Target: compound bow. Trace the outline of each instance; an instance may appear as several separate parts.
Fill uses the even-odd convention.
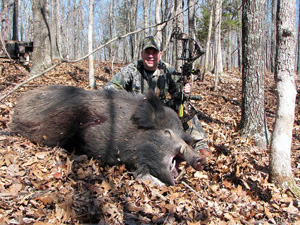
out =
[[[183,64],[181,68],[182,72],[178,72],[175,74],[180,76],[179,80],[180,84],[181,97],[181,101],[178,112],[178,116],[180,117],[183,122],[190,120],[196,113],[195,109],[190,102],[189,99],[200,100],[203,98],[201,96],[193,95],[188,94],[186,102],[187,104],[188,115],[184,117],[183,108],[184,98],[183,87],[188,81],[191,75],[199,75],[201,70],[197,69],[195,70],[193,67],[193,62],[205,53],[200,46],[196,40],[192,38],[187,34],[182,32],[181,27],[175,27],[171,35],[171,43],[174,39],[182,42],[182,52],[180,56],[175,59],[179,60],[183,60]],[[193,82],[193,77],[191,78],[192,82]]]

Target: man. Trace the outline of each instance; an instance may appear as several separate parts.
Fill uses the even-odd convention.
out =
[[[154,90],[164,104],[176,110],[181,99],[180,84],[175,82],[174,79],[175,69],[171,66],[161,60],[162,54],[160,47],[160,42],[154,36],[149,36],[144,39],[142,43],[141,59],[122,68],[120,72],[116,74],[112,80],[108,82],[104,89],[114,88],[115,89],[125,89],[125,91],[146,93],[150,89]],[[207,136],[200,123],[196,115],[189,121],[184,123],[183,126],[188,133],[195,139],[194,149],[205,154],[209,154],[207,142]],[[184,88],[184,93],[189,95],[190,89],[190,84],[186,84]]]

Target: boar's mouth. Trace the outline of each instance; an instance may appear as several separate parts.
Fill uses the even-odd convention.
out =
[[[175,155],[174,155],[170,158],[169,165],[170,177],[173,185],[175,185],[175,178],[178,176],[179,172],[178,174],[179,169],[179,165],[184,161],[183,154],[179,153]]]
[[[203,167],[206,163],[206,157],[200,157],[195,154],[192,154],[192,153],[188,151],[188,147],[187,145],[183,145],[178,153],[170,157],[168,165],[169,171],[170,175],[169,173],[170,180],[173,185],[175,185],[175,179],[178,175],[179,166],[181,162],[185,161],[195,169],[198,170],[198,171],[203,169]]]

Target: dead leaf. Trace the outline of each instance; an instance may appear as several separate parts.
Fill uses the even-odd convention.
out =
[[[42,196],[35,198],[35,200],[39,200],[45,204],[47,204],[45,205],[51,204],[55,202],[57,202],[58,199],[56,194],[54,193],[47,193]]]
[[[41,159],[40,160],[45,158],[49,153],[50,152],[37,152],[36,155],[37,159]]]
[[[5,162],[7,167],[11,166],[10,165],[14,163],[14,156],[11,154],[5,154],[4,157]]]
[[[204,173],[202,172],[204,171],[197,171],[194,173],[194,177],[196,178],[203,179],[209,179],[208,175]]]
[[[60,171],[58,171],[54,173],[53,172],[52,176],[57,179],[61,179],[63,177],[63,173]]]
[[[128,211],[133,212],[138,212],[143,210],[143,208],[141,207],[136,206],[134,203],[131,203],[129,202],[125,204],[125,207]]]
[[[113,189],[113,186],[109,183],[104,180],[103,180],[100,186],[98,186],[104,190],[104,192],[106,192]]]
[[[9,187],[8,191],[11,193],[17,193],[21,191],[23,187],[23,185],[21,184],[13,184]]]
[[[34,225],[54,225],[51,223],[38,221],[34,223],[32,224]]]
[[[290,202],[289,206],[283,209],[285,211],[291,214],[297,214],[299,212],[298,208],[293,205],[293,202]]]

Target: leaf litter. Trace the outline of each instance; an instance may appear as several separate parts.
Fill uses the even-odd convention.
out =
[[[201,123],[209,138],[212,155],[203,171],[196,171],[188,167],[182,179],[176,186],[158,187],[146,181],[135,180],[133,174],[122,165],[110,167],[102,164],[99,160],[91,159],[83,155],[72,154],[59,147],[51,148],[34,144],[22,137],[5,135],[17,97],[26,91],[44,85],[71,85],[88,89],[88,62],[83,61],[73,64],[62,64],[54,70],[22,87],[0,103],[0,126],[2,131],[0,137],[0,224],[31,224],[38,225],[61,224],[215,224],[299,224],[300,212],[299,201],[286,190],[280,190],[268,181],[269,151],[255,147],[252,140],[241,137],[238,132],[238,125],[241,115],[241,75],[239,71],[226,72],[220,79],[218,92],[213,92],[214,79],[213,75],[207,75],[204,82],[194,82],[193,93],[201,95],[203,100],[191,102],[199,110]],[[6,93],[19,83],[27,79],[29,75],[24,72],[26,68],[3,60],[1,64],[0,89],[1,95]],[[292,151],[292,167],[296,182],[300,183],[300,160],[300,136],[299,99],[297,95]],[[272,74],[265,73],[265,92],[268,129],[272,132],[276,109],[275,85]],[[95,62],[95,73],[98,90],[124,65],[107,62]]]

